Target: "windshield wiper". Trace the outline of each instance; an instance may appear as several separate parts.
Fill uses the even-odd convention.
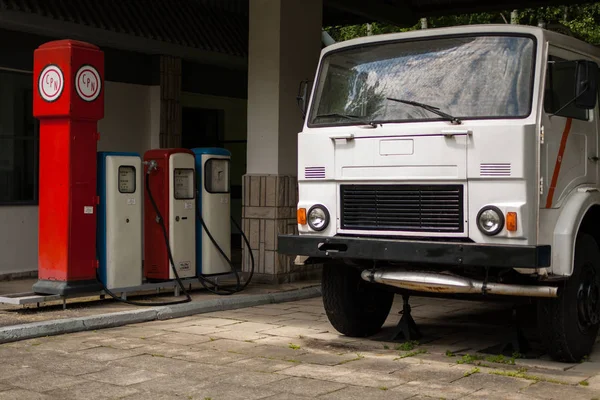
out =
[[[330,113],[328,114],[319,114],[315,116],[315,119],[318,118],[336,117],[345,119],[358,122],[359,123],[373,127],[377,127],[377,125],[373,122],[367,122],[360,119],[363,117],[356,115],[348,114],[334,113]]]
[[[453,116],[442,111],[437,107],[422,103],[411,101],[399,99],[392,98],[388,97],[387,100],[393,101],[410,105],[423,108],[424,109],[445,118],[454,124],[460,124],[463,122],[458,118]]]

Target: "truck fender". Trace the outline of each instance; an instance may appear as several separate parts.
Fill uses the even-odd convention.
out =
[[[591,207],[595,205],[600,205],[600,192],[595,188],[589,188],[583,187],[575,190],[566,200],[562,207],[556,224],[554,230],[552,248],[552,274],[560,276],[571,276],[573,272],[574,252],[575,242],[579,229],[584,218]]]

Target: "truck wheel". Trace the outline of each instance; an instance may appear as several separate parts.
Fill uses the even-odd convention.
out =
[[[393,301],[394,293],[382,290],[374,285],[363,280],[360,275],[361,271],[352,267],[335,264],[327,264],[323,266],[322,281],[322,294],[325,311],[331,324],[338,332],[351,337],[366,337],[377,333],[381,328],[389,314]]]
[[[559,297],[554,299],[545,299],[539,302],[538,311],[540,335],[551,357],[557,361],[566,362],[579,362],[591,352],[597,337],[600,325],[600,250],[594,238],[590,234],[580,233],[577,238],[575,252],[573,274],[559,289]]]

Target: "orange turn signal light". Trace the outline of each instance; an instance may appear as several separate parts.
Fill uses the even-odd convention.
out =
[[[517,213],[515,212],[509,212],[507,213],[506,222],[506,229],[511,232],[513,232],[517,231]]]
[[[306,225],[307,223],[307,213],[305,208],[301,208],[297,210],[297,223],[301,225]]]

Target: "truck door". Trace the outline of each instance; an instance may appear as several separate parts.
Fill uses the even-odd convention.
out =
[[[597,179],[597,163],[594,158],[598,156],[597,137],[598,104],[594,110],[588,110],[577,108],[572,101],[575,96],[575,76],[576,64],[568,61],[587,59],[584,55],[572,52],[558,47],[550,46],[547,67],[541,123],[543,130],[543,140],[540,153],[540,171],[542,184],[540,208],[557,208],[565,197],[573,188],[586,183],[595,184]]]

